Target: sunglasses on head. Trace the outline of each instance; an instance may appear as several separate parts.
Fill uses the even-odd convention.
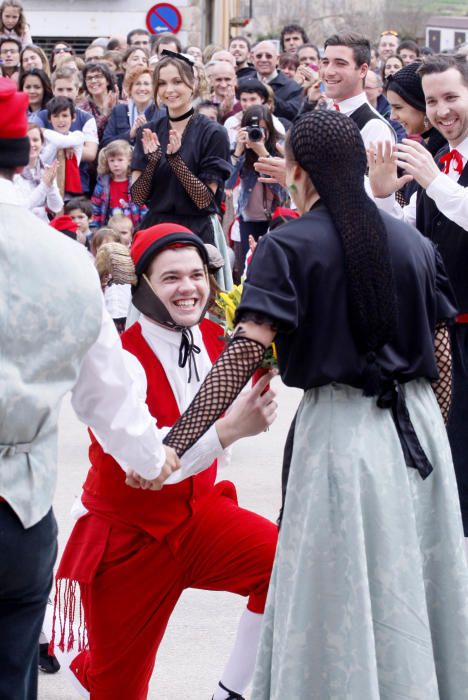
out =
[[[392,36],[399,37],[399,33],[393,30],[385,30],[387,31],[383,31],[380,36],[382,36],[380,37],[390,35]]]

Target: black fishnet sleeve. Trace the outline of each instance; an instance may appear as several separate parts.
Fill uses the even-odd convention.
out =
[[[159,146],[156,151],[147,155],[147,164],[141,175],[131,186],[131,195],[134,202],[139,206],[144,206],[150,197],[153,176],[162,154],[161,147]]]
[[[234,337],[226,349],[220,356],[205,379],[193,401],[167,434],[163,442],[174,449],[180,457],[199,440],[201,436],[205,433],[228,408],[239,394],[247,382],[261,363],[265,352],[265,347],[258,341],[239,335]]]
[[[202,181],[192,173],[182,158],[179,153],[166,155],[167,161],[184,188],[197,207],[201,210],[207,208],[211,203],[215,195],[211,189]]]
[[[447,423],[451,405],[452,395],[452,356],[451,351],[450,336],[446,325],[441,323],[436,326],[435,341],[434,343],[435,349],[436,360],[439,372],[439,378],[437,382],[432,385],[445,423]]]

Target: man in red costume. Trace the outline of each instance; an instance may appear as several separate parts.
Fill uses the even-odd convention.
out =
[[[218,458],[224,458],[226,448],[237,439],[263,431],[275,418],[276,404],[271,389],[262,394],[269,379],[268,375],[243,397],[181,460],[181,469],[170,476],[162,490],[152,490],[153,483],[125,473],[93,435],[90,450],[91,467],[85,482],[82,502],[87,512],[77,521],[66,548],[57,575],[62,610],[73,610],[75,587],[79,582],[89,645],[71,661],[70,668],[93,700],[145,700],[157,650],[174,607],[185,587],[229,591],[248,597],[247,607],[241,618],[233,650],[213,696],[214,700],[239,699],[250,681],[276,544],[277,528],[273,523],[238,506],[234,484],[225,480],[215,484]],[[161,224],[138,233],[131,248],[137,281],[133,288],[133,302],[143,316],[122,335],[123,346],[133,357],[135,381],[140,383],[149,409],[163,437],[189,404],[222,349],[221,328],[204,317],[210,297],[207,250],[199,238],[183,226]],[[60,648],[73,646],[73,636],[67,638],[66,626],[71,617],[65,613],[61,620]]]

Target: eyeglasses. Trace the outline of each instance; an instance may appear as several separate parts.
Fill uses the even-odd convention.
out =
[[[2,55],[15,54],[19,54],[19,49],[17,48],[3,49],[3,47],[0,51],[1,56]]]
[[[105,78],[103,75],[99,74],[100,75],[90,75],[86,76],[86,82],[93,82],[105,80]]]
[[[398,38],[399,36],[398,32],[397,32],[394,30],[386,30],[382,32],[380,36],[382,37],[385,36],[390,35]]]

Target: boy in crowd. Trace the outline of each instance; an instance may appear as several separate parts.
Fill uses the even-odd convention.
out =
[[[58,186],[65,201],[77,194],[83,193],[79,169],[83,150],[84,138],[83,132],[76,130],[71,133],[71,126],[75,116],[75,108],[71,99],[60,96],[51,99],[47,106],[47,117],[51,127],[44,129],[44,144],[41,154],[43,162],[50,165],[57,159],[59,164],[57,174]]]
[[[81,131],[84,136],[83,150],[81,155],[80,174],[83,193],[89,194],[90,184],[87,163],[95,161],[97,155],[99,140],[98,142],[97,128],[95,118],[90,114],[75,106],[75,116],[70,127],[70,131]],[[79,78],[75,71],[70,68],[65,67],[55,70],[52,80],[53,96],[63,96],[67,97],[75,104],[78,94],[80,86]],[[40,111],[34,121],[43,127],[47,128],[51,127],[47,114],[47,108]]]
[[[93,233],[90,228],[90,224],[92,217],[92,206],[90,201],[83,197],[74,197],[65,204],[64,213],[70,216],[73,221],[77,226],[77,240],[89,247]]]

